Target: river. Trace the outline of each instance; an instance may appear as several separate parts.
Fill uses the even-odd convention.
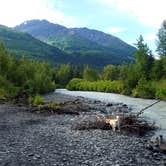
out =
[[[134,110],[132,111],[138,111],[157,101],[157,100],[146,99],[136,98],[126,96],[118,94],[110,93],[96,92],[78,91],[69,91],[65,89],[58,89],[54,92],[57,93],[65,94],[73,96],[79,96],[91,99],[99,100],[105,102],[123,103],[128,105],[129,106]],[[166,139],[166,102],[162,101],[160,102],[146,110],[143,115],[147,118],[153,121],[155,121],[156,124],[160,129],[156,131],[156,134],[162,134]]]

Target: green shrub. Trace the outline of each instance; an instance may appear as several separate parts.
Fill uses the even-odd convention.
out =
[[[37,105],[38,110],[41,111],[43,109],[43,105],[42,104],[38,104],[40,105]]]
[[[105,87],[107,87],[106,92],[117,93],[122,93],[123,89],[123,85],[121,81],[111,81],[113,82],[109,82],[109,84]]]
[[[157,81],[153,83],[154,85],[155,87],[156,85],[156,95],[155,93],[156,98],[157,98],[161,99],[166,100],[166,80],[159,80],[161,81]]]
[[[134,88],[132,91],[132,96],[135,97],[139,97],[139,93],[137,88]]]
[[[87,81],[80,79],[72,79],[67,86],[67,89],[71,90],[75,90],[90,91],[108,92],[117,93],[121,93],[123,90],[123,83],[120,81],[97,81],[93,82]]]
[[[38,95],[37,94],[34,98],[33,104],[37,106],[40,105],[42,105],[44,103],[44,99],[40,96]]]
[[[0,89],[0,99],[5,99],[5,98],[7,95],[4,89]]]
[[[48,107],[51,108],[56,108],[60,106],[60,103],[58,102],[49,102]]]
[[[3,48],[1,43],[0,46],[0,89],[2,89],[5,91],[5,95],[8,97],[9,96],[13,96],[17,95],[18,92],[26,92],[26,93],[31,95],[45,93],[52,91],[55,89],[55,84],[53,81],[53,73],[52,69],[49,65],[48,63],[29,60],[23,57],[24,58],[16,58],[10,55],[7,51],[3,45]]]
[[[28,80],[28,82],[27,80],[23,86],[24,91],[28,93],[29,94],[33,94],[34,90],[34,84],[33,80]]]
[[[132,90],[132,94],[134,97],[149,98],[155,98],[156,89],[155,88],[151,82],[150,81],[148,82],[145,78],[141,78],[138,82],[138,84],[135,89]]]
[[[0,89],[2,89],[1,92],[3,89],[3,93],[6,97],[10,96],[14,96],[18,93],[19,89],[19,88],[15,86],[4,77],[0,76]]]
[[[31,96],[29,96],[28,101],[29,105],[32,106],[34,101],[34,98]]]
[[[68,83],[69,84],[65,87],[69,90],[81,90],[79,87],[80,83],[84,81],[82,79],[74,78]]]
[[[162,88],[158,88],[156,91],[156,95],[155,93],[156,98],[157,98],[161,99],[166,100],[166,87]]]

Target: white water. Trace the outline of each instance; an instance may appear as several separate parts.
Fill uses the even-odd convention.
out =
[[[156,102],[156,100],[142,99],[138,98],[134,98],[122,95],[110,93],[96,92],[91,92],[83,91],[85,92],[79,91],[69,91],[65,89],[58,89],[54,92],[56,93],[67,94],[67,95],[76,96],[81,96],[87,98],[98,100],[105,102],[109,102],[122,103],[127,104],[127,105],[132,107],[134,111],[138,111],[146,107],[155,102]],[[161,128],[161,129],[157,131],[157,134],[162,134],[166,139],[166,102],[162,101],[151,107],[144,112],[144,116],[148,117],[149,118],[154,121],[155,121],[156,125]]]

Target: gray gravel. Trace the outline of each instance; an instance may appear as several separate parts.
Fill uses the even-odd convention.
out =
[[[139,165],[146,166],[164,166],[166,163],[166,159],[164,155],[157,152],[155,153],[146,148],[146,138],[141,138],[134,136],[129,136],[118,133],[113,133],[112,131],[100,130],[87,130],[81,131],[72,129],[73,124],[79,120],[80,116],[64,115],[58,115],[54,114],[50,115],[44,114],[33,113],[26,111],[26,108],[9,105],[0,105],[0,166],[39,166],[37,165],[49,166],[58,165],[56,166],[67,165],[73,166],[82,165],[90,165],[95,166],[99,165],[104,166],[135,166]],[[58,95],[54,100],[60,101],[74,100],[74,98],[67,97],[63,95]]]

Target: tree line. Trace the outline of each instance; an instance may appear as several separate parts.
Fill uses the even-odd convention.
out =
[[[20,59],[10,55],[2,43],[0,43],[0,98],[5,98],[11,96],[15,96],[19,93],[26,93],[30,95],[37,94],[46,93],[51,91],[55,88],[55,84],[52,78],[52,70],[48,63],[40,62],[29,60],[23,57],[21,58]]]

